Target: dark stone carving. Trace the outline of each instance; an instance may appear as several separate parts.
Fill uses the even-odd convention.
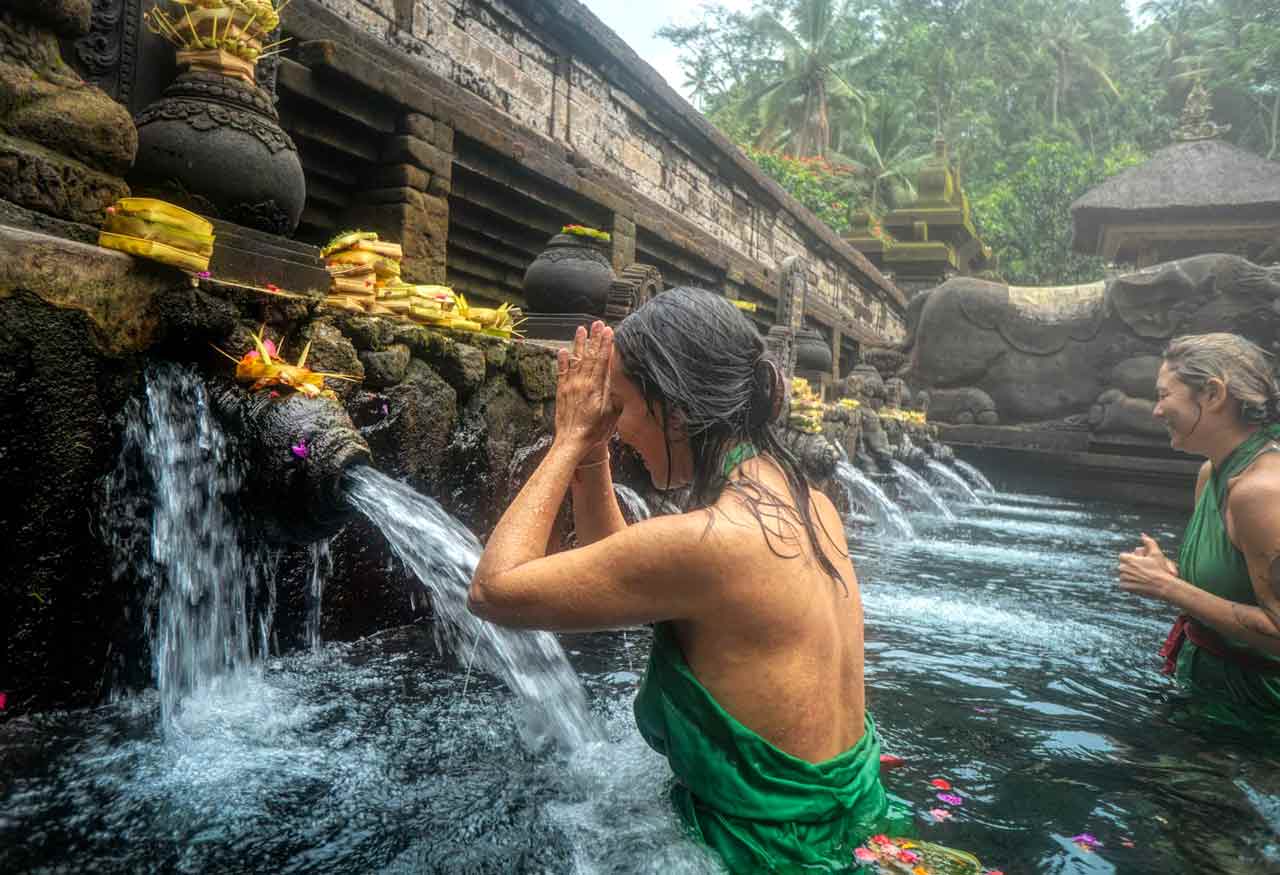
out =
[[[610,285],[608,302],[605,314],[607,321],[618,322],[663,290],[663,283],[661,272],[656,268],[648,265],[634,264],[623,269]]]
[[[305,180],[295,144],[281,128],[270,95],[253,85],[218,73],[188,71],[179,76],[160,100],[137,115],[140,143],[138,164],[131,179],[136,188],[188,205],[200,211],[270,233],[288,236],[296,227],[305,202]]]
[[[137,146],[136,133],[126,113],[101,91],[83,82],[64,62],[56,33],[72,36],[85,32],[89,22],[87,0],[62,0],[46,4],[16,3],[0,12],[0,197],[37,211],[78,222],[99,224],[108,205],[129,192],[120,177],[132,163]]]
[[[912,382],[929,390],[937,421],[1022,423],[1054,421],[1091,414],[1095,427],[1106,431],[1115,422],[1132,434],[1135,407],[1113,396],[1101,397],[1112,388],[1129,398],[1150,395],[1157,358],[1165,343],[1175,335],[1222,331],[1238,333],[1272,348],[1280,325],[1280,270],[1261,268],[1236,255],[1211,254],[1170,262],[1092,285],[1054,289],[1020,289],[969,278],[955,278],[916,297],[908,311]],[[1109,409],[1128,411],[1102,415]]]
[[[127,105],[137,47],[138,23],[138,0],[94,0],[90,31],[73,44],[74,57],[87,81],[102,89],[118,101]]]
[[[784,372],[784,377],[789,381],[796,371],[796,341],[798,332],[803,328],[804,313],[807,294],[807,263],[802,256],[789,256],[780,265],[778,306],[775,326],[770,331],[770,335],[774,336],[774,329],[779,329],[780,333],[774,342],[774,346],[785,349],[785,357],[780,359]]]
[[[574,235],[560,234],[552,238],[547,247],[527,268],[523,282],[524,294],[531,313],[584,313],[603,316],[606,312],[615,275],[607,251],[602,243]]]
[[[245,482],[244,505],[260,519],[262,533],[285,542],[305,544],[334,535],[356,514],[345,495],[341,477],[350,466],[370,463],[369,447],[353,426],[345,409],[335,402],[292,394],[273,399],[265,392],[252,393],[225,381],[216,383],[210,397],[223,418],[240,438],[253,475]],[[305,459],[296,458],[288,447],[304,440],[309,452]]]

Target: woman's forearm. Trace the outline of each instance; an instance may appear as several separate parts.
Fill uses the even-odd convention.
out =
[[[1261,608],[1232,601],[1210,593],[1182,580],[1178,580],[1172,585],[1168,600],[1171,604],[1227,637],[1245,642],[1269,655],[1280,656],[1280,620]]]
[[[614,490],[608,453],[606,449],[599,457],[588,456],[581,461],[572,479],[573,511],[576,539],[579,546],[586,546],[625,529],[627,524],[620,510]]]
[[[568,445],[556,442],[506,511],[488,540],[474,576],[474,581],[490,582],[500,574],[545,556],[554,523],[569,486],[570,481],[582,455],[581,450]]]

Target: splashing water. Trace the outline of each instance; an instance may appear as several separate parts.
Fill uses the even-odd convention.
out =
[[[963,460],[955,459],[953,465],[966,478],[976,491],[993,494],[997,491],[989,480],[977,467]]]
[[[848,463],[838,462],[836,468],[836,478],[844,489],[851,505],[858,507],[874,519],[878,530],[883,534],[902,539],[915,539],[915,530],[903,512],[884,492],[881,488],[860,471]]]
[[[632,521],[639,522],[650,518],[652,513],[646,501],[634,490],[622,483],[614,483],[613,487],[616,495],[623,506],[623,510]]]
[[[247,554],[229,503],[238,492],[243,478],[236,457],[209,408],[203,383],[194,372],[167,364],[147,373],[145,399],[132,401],[127,409],[123,449],[108,492],[112,508],[132,492],[136,508],[151,507],[145,552],[140,549],[145,523],[108,520],[117,576],[134,575],[147,582],[145,621],[159,694],[162,724],[167,731],[173,728],[184,698],[217,683],[251,662],[250,613],[257,614],[257,651],[266,651],[275,605],[274,583]],[[265,583],[265,599],[258,588]]]
[[[899,460],[894,460],[891,466],[893,471],[898,478],[899,484],[903,491],[912,497],[914,504],[921,510],[931,510],[948,520],[955,520],[955,515],[929,484],[913,470]]]
[[[526,744],[535,750],[550,742],[569,750],[600,738],[600,729],[589,716],[584,690],[555,637],[548,633],[510,630],[483,621],[467,609],[467,591],[482,549],[475,536],[431,499],[371,468],[361,467],[348,472],[350,502],[380,528],[397,555],[431,593],[437,641],[454,653],[467,669],[480,668],[498,677],[519,697],[525,709],[522,733]]]
[[[950,468],[935,460],[930,459],[926,462],[928,471],[935,483],[945,491],[951,492],[960,500],[966,503],[981,506],[984,502],[967,482]]]
[[[321,632],[323,594],[326,581],[333,571],[334,562],[331,550],[331,541],[323,540],[309,545],[310,570],[308,576],[308,591],[307,614],[305,629],[305,639],[310,650],[318,651],[322,645]]]

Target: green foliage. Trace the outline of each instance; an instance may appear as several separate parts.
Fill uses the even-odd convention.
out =
[[[1032,285],[1088,282],[1099,279],[1103,273],[1102,259],[1074,254],[1070,250],[1072,229],[1069,208],[1072,202],[1105,179],[1144,160],[1147,156],[1132,147],[1117,147],[1105,156],[1096,156],[1077,144],[1065,141],[1037,140],[1027,145],[1016,158],[1021,165],[1014,172],[998,173],[1001,178],[980,198],[972,202],[973,213],[987,243],[998,253],[1000,277],[1011,283]]]
[[[846,192],[850,191],[856,177],[856,169],[848,165],[834,164],[821,158],[794,158],[775,151],[758,150],[746,145],[744,150],[767,174],[824,222],[839,233],[849,229],[849,205]]]
[[[832,209],[836,202],[887,210],[906,196],[936,131],[944,134],[978,214],[979,229],[1011,279],[1056,283],[1100,276],[1098,265],[1067,254],[1068,204],[1110,167],[1167,145],[1188,92],[1197,77],[1211,89],[1216,121],[1232,125],[1227,140],[1280,160],[1280,0],[1150,0],[1133,20],[1125,0],[756,0],[750,14],[709,4],[701,23],[659,32],[680,47],[682,62],[699,107],[734,141],[801,155],[819,154],[857,171],[828,180],[773,161],[767,171],[833,227],[842,228],[847,216]],[[1062,179],[1034,180],[1036,173],[1066,173]],[[815,185],[841,186],[823,194]]]

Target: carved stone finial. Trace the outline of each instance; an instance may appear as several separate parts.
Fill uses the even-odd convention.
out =
[[[948,154],[947,143],[942,133],[938,131],[933,142],[935,157],[941,159],[946,159]]]
[[[1209,93],[1200,79],[1196,80],[1188,96],[1180,117],[1179,123],[1174,132],[1174,140],[1186,142],[1216,138],[1230,130],[1231,125],[1214,123],[1210,118],[1212,107]]]

